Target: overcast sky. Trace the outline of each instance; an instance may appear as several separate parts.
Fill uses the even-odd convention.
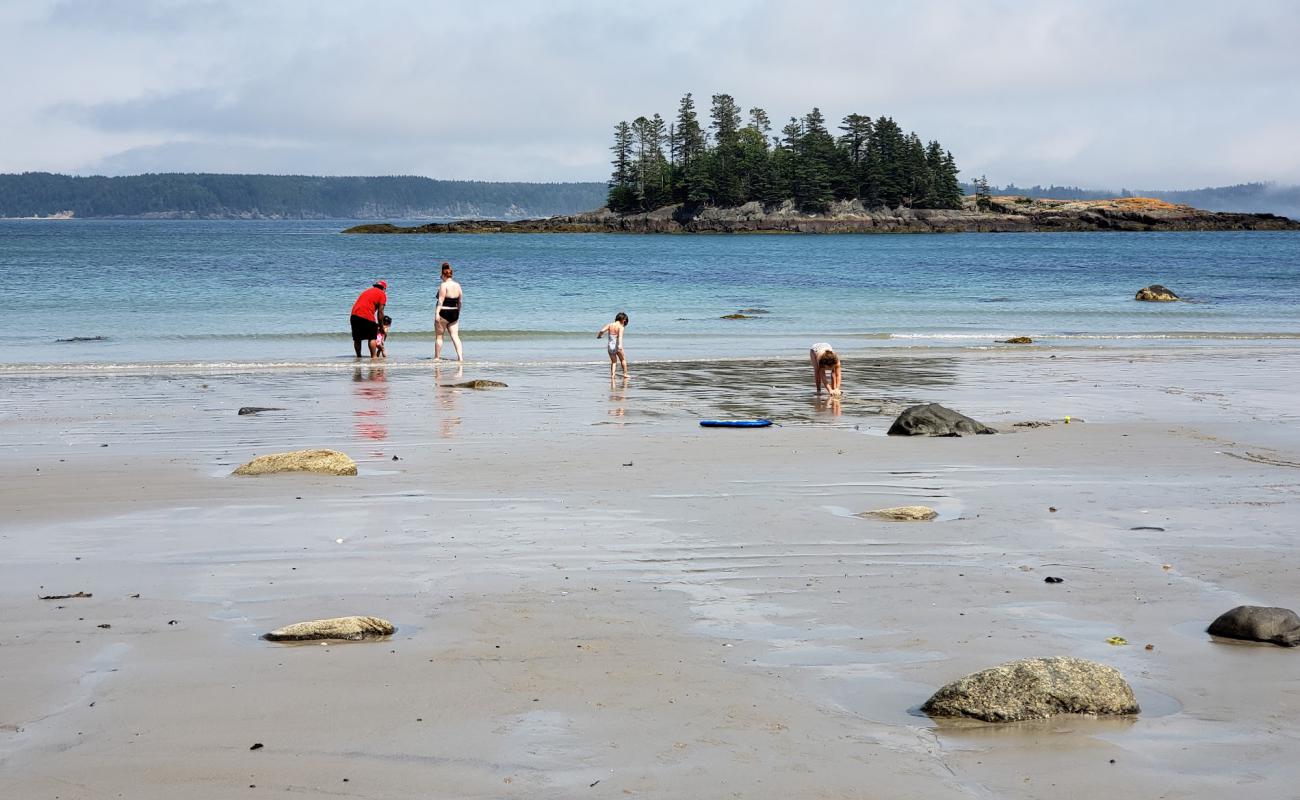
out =
[[[992,182],[1075,184],[1095,188],[1182,188],[1260,180],[1300,184],[1300,3],[1289,0],[1143,2],[1099,0],[906,2],[721,0],[476,2],[283,0],[0,0],[0,172],[42,170],[88,174],[189,171],[343,174],[414,174],[442,178],[498,180],[606,180],[613,123],[658,111],[670,119],[683,92],[693,92],[704,115],[712,93],[731,93],[744,108],[763,106],[777,126],[817,105],[830,121],[852,112],[893,116],[903,127],[951,148],[966,179],[986,173]]]

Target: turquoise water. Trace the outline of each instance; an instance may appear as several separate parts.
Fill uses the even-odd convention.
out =
[[[627,349],[634,358],[755,357],[796,353],[812,341],[826,338],[842,350],[896,347],[990,346],[996,338],[1025,334],[1055,346],[1251,340],[1287,341],[1300,338],[1300,233],[1019,234],[804,236],[461,235],[447,236],[343,236],[341,221],[0,221],[0,270],[6,285],[0,328],[7,346],[0,366],[178,363],[328,363],[351,358],[346,316],[358,292],[380,277],[390,281],[391,361],[419,361],[432,356],[431,330],[438,262],[451,260],[466,291],[462,330],[470,360],[504,362],[603,360],[594,332],[621,309],[630,314]],[[1148,283],[1164,283],[1190,301],[1176,304],[1136,303],[1132,294]],[[741,309],[760,309],[753,320],[720,320]],[[97,341],[57,342],[76,337],[105,337]]]

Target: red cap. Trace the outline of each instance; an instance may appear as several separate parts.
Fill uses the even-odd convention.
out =
[[[375,285],[382,289],[386,290],[389,286],[385,280],[378,280]]]

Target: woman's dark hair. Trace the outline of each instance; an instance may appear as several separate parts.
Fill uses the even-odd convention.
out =
[[[392,317],[385,315],[382,319],[382,324],[387,326],[392,324]]]
[[[441,271],[449,274],[453,274],[453,269],[449,262],[444,261],[441,265]]]
[[[629,324],[629,319],[627,314],[623,312],[618,312],[615,317],[615,320],[625,326]]]
[[[839,362],[838,356],[832,350],[825,350],[820,356],[818,360],[819,367],[835,367]]]

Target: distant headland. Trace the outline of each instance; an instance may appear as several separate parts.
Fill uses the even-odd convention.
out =
[[[358,234],[537,233],[926,233],[1125,231],[1233,231],[1300,230],[1300,221],[1265,213],[1213,212],[1150,198],[1129,197],[1100,200],[1061,200],[1012,196],[965,196],[955,209],[867,208],[858,200],[833,202],[825,212],[801,212],[791,200],[770,207],[754,202],[731,208],[707,207],[691,209],[683,205],[666,206],[651,212],[622,214],[605,209],[573,215],[513,221],[469,220],[405,227],[385,223],[361,225],[343,231]]]

